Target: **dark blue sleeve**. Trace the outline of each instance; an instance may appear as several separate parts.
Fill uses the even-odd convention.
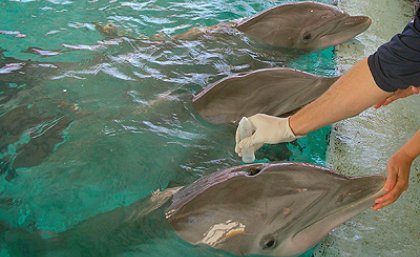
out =
[[[376,84],[382,89],[388,92],[392,92],[398,89],[405,89],[412,85],[419,87],[420,85],[420,14],[418,11],[415,17],[405,28],[401,34],[397,34],[388,42],[378,48],[377,52],[368,57],[368,64]]]

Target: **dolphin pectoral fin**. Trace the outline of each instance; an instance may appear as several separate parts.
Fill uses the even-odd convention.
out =
[[[193,98],[192,103],[193,107],[203,118],[211,123],[217,124],[233,122],[238,122],[243,116],[248,117],[258,113],[264,113],[269,115],[280,116],[300,108],[319,97],[323,93],[339,78],[337,77],[322,77],[294,69],[286,68],[267,68],[243,74],[235,75],[222,79],[207,87]]]

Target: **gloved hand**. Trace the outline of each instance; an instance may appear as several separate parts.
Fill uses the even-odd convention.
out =
[[[289,125],[289,118],[280,118],[263,114],[257,114],[248,118],[251,123],[253,127],[254,132],[252,136],[242,139],[239,143],[238,128],[236,134],[236,142],[235,151],[240,157],[241,155],[242,149],[252,147],[253,147],[256,152],[262,145],[266,143],[271,144],[275,144],[283,142],[291,142],[297,138],[294,134]]]

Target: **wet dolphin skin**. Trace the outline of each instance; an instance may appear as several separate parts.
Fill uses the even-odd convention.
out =
[[[374,199],[381,194],[384,181],[384,176],[372,176],[352,178],[341,176],[326,168],[304,163],[266,163],[245,165],[226,169],[199,180],[175,193],[167,214],[169,222],[181,238],[193,244],[204,244],[240,255],[255,254],[275,256],[293,256],[303,253],[322,239],[330,230],[369,207],[373,205]]]

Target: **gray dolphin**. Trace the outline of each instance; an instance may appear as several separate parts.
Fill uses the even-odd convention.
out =
[[[194,28],[173,38],[178,39],[194,39],[204,34],[227,31],[232,29],[236,29],[244,33],[248,36],[258,41],[277,47],[293,49],[310,50],[317,50],[342,43],[351,39],[363,32],[371,25],[371,19],[366,16],[351,16],[338,8],[334,6],[315,2],[299,2],[280,5],[266,10],[252,17],[236,23],[223,23],[203,29]]]
[[[180,190],[173,196],[172,203],[167,212],[167,217],[171,225],[180,237],[193,244],[204,244],[240,255],[254,254],[276,256],[293,256],[303,253],[322,239],[330,230],[373,205],[375,198],[383,193],[382,188],[385,178],[381,176],[372,176],[353,178],[341,176],[326,168],[309,164],[299,163],[268,163],[245,165],[226,169],[199,180],[191,185]]]
[[[183,239],[192,244],[202,244],[236,254],[257,254],[277,256],[289,256],[302,253],[326,236],[330,230],[359,213],[373,204],[375,198],[382,193],[382,188],[385,178],[381,176],[372,176],[353,178],[341,176],[326,168],[304,163],[266,163],[244,165],[225,169],[204,177],[189,185],[182,188],[173,188],[153,193],[150,197],[138,201],[128,206],[115,209],[88,219],[61,233],[56,234],[48,233],[42,237],[40,232],[27,232],[22,230],[9,228],[0,221],[0,236],[3,240],[2,246],[13,256],[117,256],[126,250],[142,248],[135,247],[155,238],[165,238],[172,229]]]
[[[366,30],[371,25],[371,18],[364,16],[351,16],[338,8],[334,6],[313,2],[301,2],[286,4],[271,8],[244,21],[237,24],[237,29],[258,40],[277,47],[311,50],[320,49],[339,44],[351,39]]]
[[[235,75],[225,78],[207,87],[198,94],[193,97],[192,102],[193,107],[203,118],[212,123],[216,124],[232,122],[237,122],[244,116],[248,117],[258,113],[263,113],[276,116],[281,116],[296,110],[317,98],[327,90],[339,77],[322,77],[294,69],[286,68],[267,68],[243,74]]]

